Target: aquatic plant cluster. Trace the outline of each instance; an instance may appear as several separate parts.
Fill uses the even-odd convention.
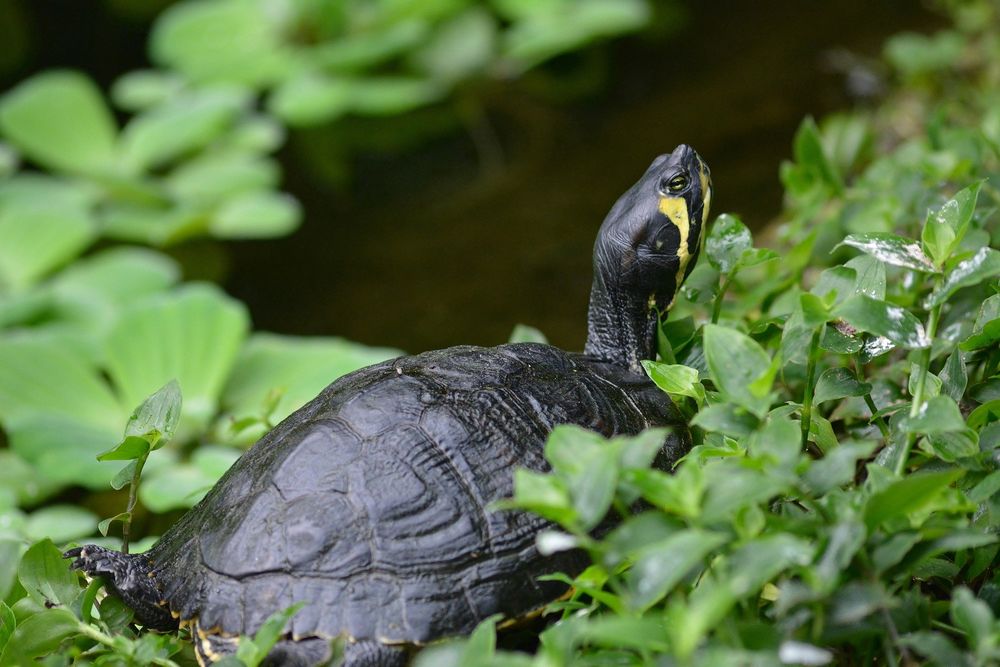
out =
[[[661,331],[658,360],[645,369],[690,420],[696,447],[670,474],[649,468],[662,434],[611,440],[571,427],[558,427],[545,448],[553,473],[517,472],[514,504],[552,520],[558,528],[538,536],[540,550],[586,549],[594,565],[572,580],[573,595],[549,607],[556,620],[541,633],[535,655],[496,649],[496,618],[465,639],[423,650],[417,665],[888,664],[985,664],[1000,660],[1000,585],[994,565],[1000,549],[1000,228],[996,216],[1000,156],[1000,2],[947,3],[955,26],[932,36],[900,34],[884,47],[896,88],[878,107],[803,122],[780,176],[787,196],[781,224],[761,248],[737,216],[722,214],[713,221],[703,257]],[[178,4],[158,21],[152,37],[152,59],[165,69],[128,75],[111,92],[116,105],[135,114],[121,128],[100,93],[83,75],[58,71],[29,80],[0,98],[0,367],[0,421],[7,444],[0,452],[0,664],[174,665],[190,663],[190,647],[179,637],[137,631],[122,603],[68,569],[59,548],[102,531],[130,531],[137,506],[158,513],[192,505],[251,441],[343,372],[395,354],[334,339],[302,339],[252,332],[246,308],[211,284],[182,282],[178,263],[151,248],[205,235],[238,239],[286,234],[298,224],[298,205],[278,190],[277,149],[285,124],[331,122],[344,113],[390,113],[439,100],[468,77],[513,72],[562,51],[642,25],[647,9],[642,2],[497,2],[256,3],[205,0]],[[491,34],[489,54],[452,60],[417,47],[478,32]],[[67,501],[83,489],[94,493],[129,488],[122,512],[104,519]],[[295,608],[276,614],[229,663],[257,665]],[[587,6],[564,42],[542,36],[572,5]],[[214,20],[235,26],[227,53],[203,38]],[[598,540],[589,532],[610,513],[620,516],[620,526]],[[260,23],[253,13],[277,9],[282,20]],[[380,39],[344,38],[370,30]]]

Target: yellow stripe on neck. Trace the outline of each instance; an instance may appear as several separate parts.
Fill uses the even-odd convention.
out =
[[[668,309],[672,304],[681,286],[686,268],[691,258],[688,247],[690,228],[687,201],[681,197],[672,197],[666,196],[660,198],[658,210],[679,230],[679,244],[677,250],[677,255],[679,262],[675,285],[675,291],[667,305]]]

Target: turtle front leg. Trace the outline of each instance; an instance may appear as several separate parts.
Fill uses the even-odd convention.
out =
[[[67,550],[63,555],[64,558],[74,558],[71,567],[82,571],[92,577],[102,577],[109,588],[122,599],[124,603],[134,611],[136,620],[146,628],[164,632],[175,631],[179,622],[171,615],[163,602],[150,572],[149,560],[141,554],[125,554],[94,545],[87,545]]]

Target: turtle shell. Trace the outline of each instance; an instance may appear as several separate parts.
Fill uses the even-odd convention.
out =
[[[556,571],[577,573],[586,565],[585,556],[572,550],[543,558],[535,548],[535,535],[550,523],[522,511],[493,511],[490,504],[512,495],[514,469],[549,470],[542,452],[547,435],[556,424],[577,424],[609,435],[638,433],[647,427],[683,423],[669,399],[645,378],[545,345],[524,343],[489,348],[459,347],[391,360],[344,376],[284,421],[246,452],[200,503],[165,534],[149,553],[155,579],[172,613],[222,633],[253,633],[269,615],[300,601],[307,604],[290,621],[293,638],[348,636],[353,639],[416,644],[467,632],[489,615],[520,616],[558,597],[562,584],[538,581],[538,576]],[[675,461],[690,445],[683,427],[665,442],[660,462]]]

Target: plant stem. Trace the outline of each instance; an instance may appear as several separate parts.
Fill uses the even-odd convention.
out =
[[[136,503],[137,492],[142,470],[149,454],[148,451],[136,460],[136,464],[131,481],[130,481],[128,502],[126,510],[128,514],[127,518],[123,522],[123,534],[122,553],[129,554],[129,542],[130,528],[132,513]]]
[[[99,643],[114,649],[118,648],[115,642],[114,638],[102,632],[97,628],[87,623],[79,622],[77,628],[79,633]],[[165,658],[153,657],[150,663],[164,667],[178,667],[177,663]]]
[[[882,435],[884,442],[884,446],[889,445],[890,433],[888,426],[880,414],[877,406],[874,401],[870,392],[864,395],[863,398],[872,415],[872,419],[879,429]],[[856,376],[860,382],[863,378],[863,370],[859,358],[854,356]]]
[[[932,346],[941,312],[941,304],[931,308],[926,329],[926,335],[931,343],[920,352],[920,356],[917,362],[919,370],[910,408],[909,416],[914,419],[923,407],[926,379],[929,368]],[[905,469],[908,458],[916,439],[916,433],[908,433],[904,442],[903,450],[897,458],[894,471],[897,476],[901,475]]]
[[[802,447],[805,448],[808,446],[808,440],[811,424],[812,403],[814,390],[816,365],[817,365],[819,354],[819,345],[822,327],[817,327],[814,332],[810,344],[808,359],[806,382],[801,413]]]
[[[711,323],[716,324],[720,316],[724,297],[733,280],[735,274],[735,270],[730,273],[726,274],[722,284],[714,302],[711,320]]]

